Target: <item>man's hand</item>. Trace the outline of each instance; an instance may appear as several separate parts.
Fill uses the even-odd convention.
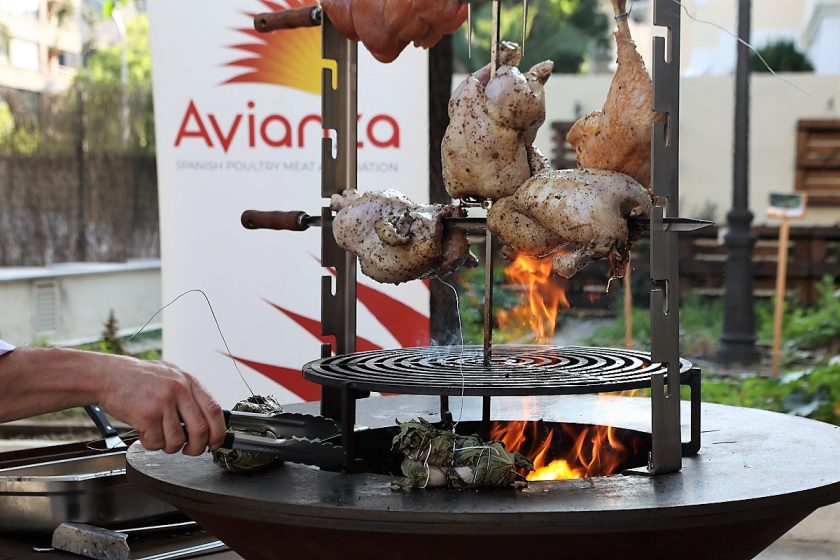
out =
[[[195,456],[202,454],[207,448],[214,450],[221,445],[226,431],[221,407],[205,390],[193,376],[168,363],[162,362],[143,361],[127,357],[110,356],[101,362],[101,375],[105,377],[98,403],[110,414],[137,429],[143,447],[149,450],[163,450],[169,454],[183,449],[184,454]]]

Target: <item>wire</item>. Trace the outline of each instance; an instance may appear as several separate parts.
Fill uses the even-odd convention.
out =
[[[462,324],[460,310],[460,302],[458,293],[455,287],[438,276],[437,280],[450,288],[453,292],[455,297],[458,320],[458,330],[460,338],[460,344],[459,367],[462,383],[461,387],[460,408],[458,419],[453,425],[452,431],[454,432],[463,415],[465,392],[465,375],[463,369],[464,345],[464,341]]]
[[[182,293],[159,309],[139,330],[126,339],[127,343],[144,331],[151,322],[167,308],[185,296],[191,293],[199,293],[204,297],[212,316],[221,339],[228,354],[234,366],[242,381],[253,397],[255,394],[239,368],[237,362],[232,353],[225,337],[223,333],[213,307],[206,293],[200,289],[191,289]]]
[[[701,19],[691,14],[681,0],[670,0],[680,6],[681,6],[687,17],[695,22],[712,26],[716,28],[735,39],[755,54],[761,62],[774,77],[790,85],[806,95],[812,94],[793,82],[777,74],[764,58],[753,46],[722,26],[711,21]]]

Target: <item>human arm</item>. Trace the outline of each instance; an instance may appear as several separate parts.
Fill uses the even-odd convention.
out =
[[[20,348],[0,358],[0,422],[7,421],[97,402],[112,416],[127,423],[138,430],[141,442],[146,449],[176,452],[183,446],[185,455],[199,455],[207,448],[216,449],[224,438],[225,428],[221,408],[191,375],[163,362],[143,361],[130,357],[56,348]]]

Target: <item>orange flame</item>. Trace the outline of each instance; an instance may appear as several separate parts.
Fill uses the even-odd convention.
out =
[[[514,330],[525,326],[529,327],[538,343],[547,343],[553,338],[558,310],[561,306],[565,308],[570,307],[563,287],[556,278],[551,277],[552,264],[549,258],[541,260],[523,255],[519,255],[514,262],[504,270],[506,277],[513,283],[523,287],[523,303],[512,310],[500,310],[497,317],[501,330]]]
[[[518,421],[493,423],[490,434],[492,439],[503,442],[508,451],[515,451],[527,456],[533,462],[535,469],[525,477],[530,481],[572,479],[611,475],[619,470],[630,452],[627,446],[620,441],[615,432],[615,428],[610,426],[589,426],[579,430],[569,424],[562,427],[565,436],[574,441],[562,457],[556,458],[552,457],[552,446],[556,439],[555,430],[551,430],[542,438],[538,422]]]

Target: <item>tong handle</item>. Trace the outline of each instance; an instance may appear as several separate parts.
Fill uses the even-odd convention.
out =
[[[285,29],[292,29],[304,27],[313,27],[321,25],[322,21],[322,10],[316,6],[306,7],[307,8],[290,9],[273,12],[261,13],[254,17],[254,27],[258,32],[263,33]]]
[[[263,229],[297,231],[303,231],[309,228],[310,215],[302,211],[269,211],[247,210],[241,215],[241,224],[247,229]]]
[[[88,415],[94,423],[102,436],[106,438],[117,436],[119,434],[107,417],[104,412],[98,404],[92,404],[88,405],[85,405],[84,408]]]

